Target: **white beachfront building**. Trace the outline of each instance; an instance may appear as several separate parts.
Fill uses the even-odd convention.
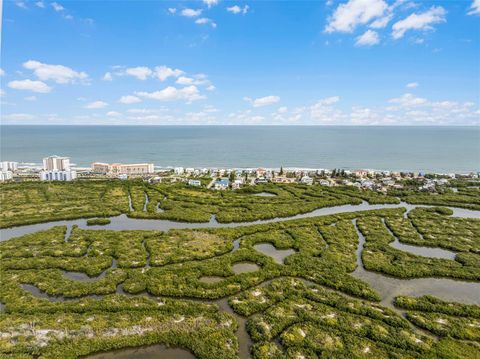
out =
[[[60,171],[55,170],[51,171],[41,171],[40,173],[40,177],[41,181],[71,181],[77,178],[77,176],[76,171],[68,170],[70,171]]]

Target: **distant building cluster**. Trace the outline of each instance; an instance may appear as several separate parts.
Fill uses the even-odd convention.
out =
[[[2,161],[4,162],[0,162],[0,182],[11,180],[13,179],[13,174],[18,168],[18,162],[6,161]]]
[[[94,162],[87,168],[72,167],[69,157],[55,156],[43,157],[41,169],[33,164],[21,164],[11,161],[0,162],[0,182],[16,180],[67,181],[72,181],[80,177],[84,179],[93,178],[114,178],[125,180],[131,177],[140,178],[151,183],[166,182],[182,182],[192,187],[205,187],[212,190],[222,191],[239,189],[245,186],[253,186],[271,183],[311,185],[329,186],[351,186],[363,190],[372,190],[385,193],[391,190],[399,190],[405,187],[429,192],[442,191],[457,175],[453,174],[429,174],[408,172],[380,171],[360,169],[356,170],[330,169],[278,169],[252,168],[248,169],[228,168],[214,168],[172,167],[155,169],[154,163],[138,163],[130,164]],[[467,175],[459,175],[464,178],[479,179],[479,173],[471,173]]]

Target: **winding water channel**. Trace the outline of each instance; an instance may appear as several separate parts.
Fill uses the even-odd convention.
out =
[[[50,222],[9,228],[0,230],[0,240],[5,241],[16,237],[62,225],[67,225],[67,240],[73,225],[88,230],[102,229],[117,230],[163,230],[189,228],[212,228],[245,226],[312,217],[359,211],[392,208],[406,208],[407,212],[415,208],[424,206],[410,205],[406,203],[382,205],[371,205],[366,202],[359,205],[347,205],[318,209],[311,212],[290,217],[239,223],[218,223],[213,215],[209,223],[188,223],[165,220],[128,218],[125,214],[110,218],[112,223],[102,226],[87,226],[86,219]],[[354,219],[352,222],[357,232],[359,243],[357,250],[357,267],[352,275],[366,282],[379,293],[382,299],[381,304],[388,307],[393,308],[393,298],[399,295],[419,296],[428,294],[437,296],[445,300],[454,301],[471,304],[480,304],[480,283],[439,278],[399,279],[365,270],[361,257],[365,238],[358,229]],[[185,359],[194,358],[193,354],[183,349],[168,348],[162,345],[129,349],[92,355],[90,359],[113,358],[168,358]],[[232,314],[240,324],[237,333],[240,358],[248,358],[251,342],[245,327],[247,319],[234,313],[232,309],[228,304],[228,297],[220,300],[203,302],[217,304],[221,310]],[[436,248],[414,246],[401,243],[387,227],[390,233],[396,240],[389,244],[397,249],[422,256],[440,258],[452,260],[456,257],[454,252]],[[254,247],[257,251],[270,256],[279,264],[283,264],[284,258],[296,252],[292,249],[279,250],[269,243],[258,243]],[[106,270],[99,276],[92,278],[83,273],[75,272],[64,272],[68,279],[86,282],[95,281],[105,276]],[[25,284],[21,287],[39,297],[47,298],[52,301],[70,300],[67,298],[50,296],[31,285]],[[474,218],[480,218],[480,211],[469,210],[452,207],[453,217]],[[258,265],[247,262],[240,262],[233,265],[234,273],[243,273],[258,270]],[[222,277],[211,276],[199,278],[203,283],[215,283],[221,281]],[[233,246],[233,251],[237,250],[240,245],[241,238],[234,241]],[[117,289],[117,293],[127,295],[120,284]],[[139,294],[150,296],[147,292]],[[112,266],[116,266],[115,260]],[[91,296],[97,298],[102,298],[98,296]]]
[[[87,219],[65,220],[55,221],[0,229],[0,241],[4,241],[13,238],[58,226],[64,226],[71,227],[75,225],[82,229],[92,230],[105,229],[120,231],[121,230],[156,230],[167,231],[173,229],[224,228],[246,226],[298,219],[352,212],[393,208],[405,208],[408,212],[415,208],[430,206],[418,205],[413,205],[403,202],[399,204],[391,204],[371,205],[364,201],[361,205],[345,205],[321,208],[309,212],[288,217],[279,217],[271,219],[245,222],[219,223],[213,215],[209,222],[195,223],[172,221],[173,220],[131,218],[124,214],[118,216],[110,217],[111,223],[106,225],[99,225],[87,226]],[[453,212],[452,217],[475,218],[480,218],[480,211],[449,207]]]

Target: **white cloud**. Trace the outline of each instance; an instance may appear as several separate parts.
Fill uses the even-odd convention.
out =
[[[410,83],[409,83],[405,86],[408,88],[416,88],[420,85],[416,82],[412,82]]]
[[[283,114],[288,112],[288,108],[284,106],[283,106],[277,109],[277,111],[278,113]]]
[[[121,116],[121,113],[114,111],[110,111],[106,113],[107,116],[112,117],[116,117]]]
[[[103,101],[93,101],[95,102],[91,102],[84,106],[84,108],[89,109],[98,109],[103,108],[109,105],[107,103]]]
[[[202,11],[201,9],[197,9],[197,10],[189,8],[185,8],[187,9],[183,9],[180,13],[181,16],[190,17],[196,17],[200,15],[201,15]]]
[[[213,91],[217,88],[213,85],[210,85],[206,87],[206,90],[209,91]]]
[[[255,99],[252,99],[248,97],[245,97],[244,100],[249,102],[251,103],[253,107],[261,107],[274,104],[274,103],[278,103],[280,101],[280,97],[271,95]]]
[[[378,44],[380,41],[379,36],[377,32],[371,30],[367,30],[366,32],[356,38],[355,46],[370,46]]]
[[[103,77],[102,80],[107,81],[112,81],[113,79],[113,77],[111,73],[110,72],[106,72]]]
[[[473,2],[467,14],[470,15],[480,15],[480,0],[473,0]]]
[[[155,76],[161,81],[165,81],[167,78],[172,77],[176,77],[180,76],[185,73],[184,72],[184,71],[177,69],[173,69],[163,65],[155,67],[154,76]]]
[[[56,2],[53,2],[51,5],[55,11],[60,12],[65,10],[65,8],[61,5]]]
[[[23,64],[23,67],[33,71],[36,76],[41,80],[45,81],[47,80],[51,80],[57,83],[62,84],[73,83],[79,80],[84,82],[84,81],[88,80],[88,75],[84,72],[78,72],[68,67],[61,65],[55,65],[45,64],[38,61],[30,60]]]
[[[265,119],[265,117],[263,116],[253,114],[251,110],[246,110],[244,111],[234,112],[229,114],[228,116],[228,120],[230,124],[257,124],[262,123]]]
[[[204,99],[205,96],[200,95],[198,88],[193,85],[179,89],[172,86],[169,86],[161,90],[153,92],[135,92],[135,96],[162,101],[175,101],[184,100],[188,102]]]
[[[2,117],[6,120],[19,121],[32,120],[36,118],[34,115],[22,113],[15,113],[11,114],[8,114]]]
[[[329,17],[327,25],[325,29],[326,33],[339,32],[352,32],[358,25],[367,23],[374,19],[382,16],[388,8],[388,6],[386,2],[382,0],[349,0],[347,3],[341,4],[337,7],[332,16]]]
[[[147,67],[146,67],[140,66],[142,67],[127,68],[125,72],[128,75],[133,76],[140,80],[145,80],[150,76],[153,74],[152,70]]]
[[[249,10],[249,6],[247,5],[246,4],[243,8],[237,5],[233,5],[235,6],[227,7],[227,11],[232,13],[235,14],[246,14]]]
[[[36,101],[37,99],[37,97],[35,96],[28,96],[24,98],[24,100],[29,101]]]
[[[51,89],[48,85],[41,81],[33,81],[29,79],[25,79],[27,80],[21,80],[11,81],[8,83],[8,87],[18,90],[27,90],[39,93],[48,93],[52,90]]]
[[[197,74],[192,77],[182,76],[181,76],[177,78],[176,83],[180,85],[187,86],[192,85],[203,86],[201,85],[210,87],[211,86],[211,82],[210,82],[205,74]],[[210,90],[210,91],[214,89],[215,88],[211,89]]]
[[[399,39],[403,37],[405,33],[409,30],[433,30],[433,27],[431,25],[439,23],[446,22],[445,16],[446,12],[444,8],[440,6],[432,6],[430,9],[420,14],[414,13],[410,15],[406,18],[395,23],[392,27],[392,37],[395,39]]]
[[[391,20],[393,18],[393,14],[391,13],[388,14],[378,19],[377,19],[370,24],[369,27],[371,28],[378,29],[385,28]]]
[[[28,8],[25,3],[26,2],[20,1],[16,1],[15,4],[19,7],[23,9],[28,9]]]
[[[340,101],[340,96],[332,96],[321,99],[311,106],[306,109],[312,120],[316,123],[337,123],[343,121],[345,116],[340,110],[334,108],[333,105]],[[298,112],[302,112],[301,108]]]
[[[168,8],[169,13],[171,14],[175,14],[177,11],[177,9],[175,8]]]
[[[393,98],[388,101],[392,103],[398,104],[404,107],[412,107],[426,104],[427,100],[423,98],[417,97],[415,95],[408,93],[406,93],[401,96],[397,98]]]
[[[0,68],[0,76],[4,76],[5,75],[5,71],[4,70]]]
[[[214,28],[218,27],[217,26],[217,24],[210,19],[208,18],[200,18],[196,20],[195,23],[198,24],[202,25],[203,24],[209,24]]]
[[[141,102],[141,99],[136,96],[128,95],[121,97],[118,102],[125,104],[131,104]]]
[[[36,6],[40,8],[45,8],[45,5],[43,1],[39,1],[35,3]]]
[[[203,3],[207,5],[208,7],[209,8],[218,4],[219,0],[203,0]]]

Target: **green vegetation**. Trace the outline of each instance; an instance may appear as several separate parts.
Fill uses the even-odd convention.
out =
[[[367,270],[375,271],[402,278],[427,277],[447,277],[471,280],[480,280],[480,255],[467,252],[471,250],[476,253],[480,247],[480,220],[472,219],[461,219],[448,217],[443,210],[435,209],[431,210],[415,209],[409,215],[413,220],[396,217],[387,216],[384,221],[381,217],[365,217],[358,220],[357,224],[359,229],[365,237],[365,242],[362,258],[364,265]],[[425,246],[437,246],[451,249],[468,251],[464,253],[459,253],[454,260],[431,258],[423,257],[393,248],[388,244],[395,239],[389,229],[397,235],[400,241]],[[413,227],[419,228],[417,233]]]
[[[111,220],[107,218],[96,218],[94,219],[88,219],[86,222],[88,226],[99,225],[106,225],[111,223]]]
[[[444,302],[434,297],[397,297],[394,305],[407,311],[405,318],[395,310],[378,304],[381,296],[366,283],[351,274],[357,269],[358,231],[365,237],[362,255],[364,268],[400,278],[446,277],[480,281],[480,220],[451,217],[450,209],[436,208],[415,208],[406,217],[403,208],[366,211],[226,228],[155,230],[97,230],[60,226],[0,242],[0,357],[39,358],[75,358],[97,352],[159,343],[188,349],[198,358],[236,358],[240,345],[237,329],[244,321],[252,342],[251,353],[254,358],[331,357],[422,358],[480,357],[480,306]],[[187,220],[210,220],[211,215],[228,222],[296,214],[323,206],[368,201],[372,203],[393,203],[398,199],[379,194],[341,187],[324,189],[313,186],[255,186],[232,192],[215,192],[190,188],[182,184],[149,185],[141,182],[93,182],[97,196],[102,188],[119,195],[114,198],[100,200],[94,205],[78,200],[75,215],[94,218],[89,224],[104,220],[107,207],[134,217],[162,218],[174,215]],[[61,212],[55,199],[51,208],[44,208],[37,201],[38,217],[25,205],[18,207],[28,215],[23,219],[10,203],[1,212],[2,226],[54,219]],[[456,251],[455,260],[427,258],[393,248],[390,244],[397,237],[400,242],[421,246],[438,247]],[[277,249],[294,249],[282,264],[254,249],[258,243],[269,243]],[[75,187],[85,185],[79,181],[76,185],[57,183],[41,184],[59,198],[80,196]],[[242,273],[234,270],[238,263],[256,264],[254,270]],[[38,183],[23,188],[25,197],[39,190]],[[276,193],[275,197],[251,196],[259,192]],[[219,281],[204,283],[202,277],[216,277]],[[134,211],[129,211],[129,194]],[[65,208],[70,208],[66,198]]]
[[[449,337],[457,339],[476,341],[480,345],[480,305],[468,305],[456,303],[446,302],[434,297],[428,296],[418,298],[406,297],[397,297],[395,301],[397,306],[408,309],[407,315],[407,319],[417,326],[428,330],[442,337]]]
[[[87,182],[78,181],[74,182],[28,182],[4,184],[0,186],[0,201],[2,208],[0,215],[0,228],[50,221],[94,217],[104,217],[115,216],[128,211],[128,198],[124,185],[119,181],[91,181]]]
[[[348,204],[359,204],[364,200],[374,203],[399,203],[398,199],[369,191],[362,191],[354,188],[342,187],[328,189],[318,186],[292,185],[276,185],[272,184],[249,187],[236,191],[212,191],[205,188],[194,188],[182,183],[164,184],[149,184],[138,181],[101,180],[103,181],[49,182],[31,182],[4,184],[0,186],[0,199],[2,203],[2,210],[0,216],[0,228],[57,220],[82,218],[115,216],[124,213],[133,218],[150,218],[192,222],[208,222],[214,214],[217,220],[224,223],[253,221],[257,220],[291,216],[312,211],[319,208]],[[267,192],[277,195],[273,197],[259,197],[251,194]],[[129,196],[131,200],[132,212],[129,206]]]

